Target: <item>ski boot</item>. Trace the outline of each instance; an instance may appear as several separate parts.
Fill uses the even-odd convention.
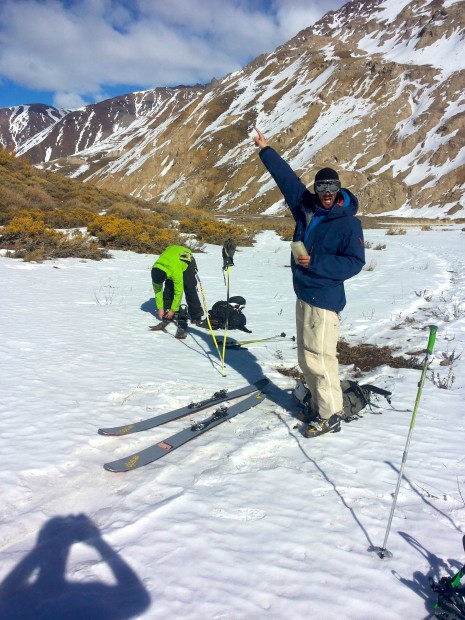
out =
[[[188,319],[188,313],[186,305],[181,305],[179,310],[176,315],[177,330],[174,338],[180,339],[184,339],[187,337]]]

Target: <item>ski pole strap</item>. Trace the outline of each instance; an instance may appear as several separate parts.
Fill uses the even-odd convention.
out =
[[[227,239],[224,244],[222,249],[223,265],[223,269],[225,270],[231,266],[234,266],[233,258],[236,248],[235,242],[231,239]]]

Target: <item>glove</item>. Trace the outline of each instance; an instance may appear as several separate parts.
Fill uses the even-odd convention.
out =
[[[229,267],[234,265],[233,258],[236,248],[236,243],[231,239],[227,239],[224,244],[222,249],[223,263],[223,269],[225,270]]]

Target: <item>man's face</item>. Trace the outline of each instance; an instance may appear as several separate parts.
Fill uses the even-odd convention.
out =
[[[330,192],[326,192],[324,193],[318,193],[321,203],[323,207],[324,208],[328,210],[332,208],[336,200],[337,194],[331,194]]]
[[[329,180],[325,181],[315,181],[315,190],[319,197],[321,203],[324,208],[328,210],[332,208],[335,203],[337,196],[337,194],[341,186],[340,182],[337,180]]]

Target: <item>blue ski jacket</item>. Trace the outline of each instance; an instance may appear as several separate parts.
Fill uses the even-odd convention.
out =
[[[341,189],[333,207],[321,218],[323,210],[317,195],[310,192],[295,173],[273,148],[266,146],[259,153],[262,162],[278,185],[295,220],[294,241],[303,241],[311,259],[309,267],[304,269],[291,257],[294,291],[299,299],[316,307],[339,312],[346,306],[344,281],[358,274],[362,269],[365,263],[364,243],[361,222],[355,217],[358,207],[358,200],[348,189]]]

